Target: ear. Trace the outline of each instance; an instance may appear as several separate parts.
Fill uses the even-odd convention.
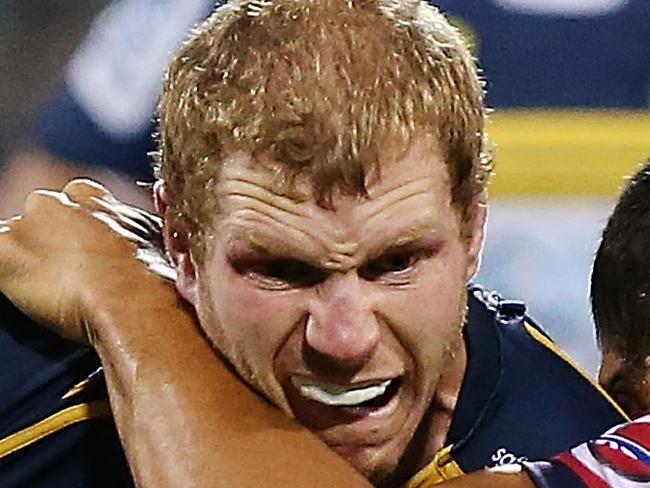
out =
[[[467,240],[467,252],[468,258],[466,274],[466,280],[468,281],[472,279],[479,269],[481,256],[485,235],[485,229],[487,221],[488,206],[487,205],[487,194],[485,191],[476,196],[471,204],[470,212],[471,220],[462,224],[466,226],[464,234]]]
[[[650,408],[650,357],[645,358],[645,361],[625,361],[618,353],[604,349],[599,375],[599,383],[621,407],[627,414],[634,418],[647,413]]]
[[[196,264],[191,251],[188,232],[176,216],[170,213],[170,194],[163,181],[157,181],[154,186],[154,200],[156,209],[163,220],[163,241],[167,252],[177,272],[177,278],[175,284],[177,290],[191,305],[197,306],[197,298],[198,280]]]

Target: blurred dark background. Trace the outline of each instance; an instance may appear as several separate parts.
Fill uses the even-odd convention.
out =
[[[25,141],[36,109],[54,90],[61,78],[63,65],[86,32],[93,18],[107,2],[102,0],[0,0],[0,150],[4,155],[11,148]]]

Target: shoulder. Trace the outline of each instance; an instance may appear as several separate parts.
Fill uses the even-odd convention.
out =
[[[464,470],[474,471],[488,465],[503,464],[523,459],[543,459],[593,437],[625,419],[624,414],[597,384],[564,354],[528,315],[522,302],[505,300],[497,294],[478,287],[471,287],[466,338],[468,353],[468,368],[455,415],[465,422],[454,420],[452,431],[455,446],[452,452]]]

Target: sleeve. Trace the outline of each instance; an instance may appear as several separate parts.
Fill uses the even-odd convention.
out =
[[[633,422],[620,425],[610,430],[596,439],[580,445],[570,451],[558,455],[549,462],[525,463],[525,467],[538,488],[567,488],[571,487],[582,488],[638,488],[650,486],[650,414]]]
[[[215,0],[122,0],[114,2],[97,17],[90,29],[87,37],[78,48],[68,64],[64,85],[56,96],[41,108],[35,124],[35,137],[37,142],[55,156],[92,166],[103,166],[140,176],[150,175],[147,153],[154,147],[151,135],[153,128],[153,117],[165,67],[193,25],[205,18],[215,6]]]

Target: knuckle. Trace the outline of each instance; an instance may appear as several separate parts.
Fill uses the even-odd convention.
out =
[[[64,193],[74,200],[84,200],[96,198],[103,198],[110,197],[111,193],[106,188],[96,181],[86,178],[77,178],[69,182],[64,186],[63,191]]]
[[[31,212],[41,208],[45,208],[60,204],[70,204],[69,199],[62,193],[50,190],[35,190],[28,195],[25,202],[25,212]]]

